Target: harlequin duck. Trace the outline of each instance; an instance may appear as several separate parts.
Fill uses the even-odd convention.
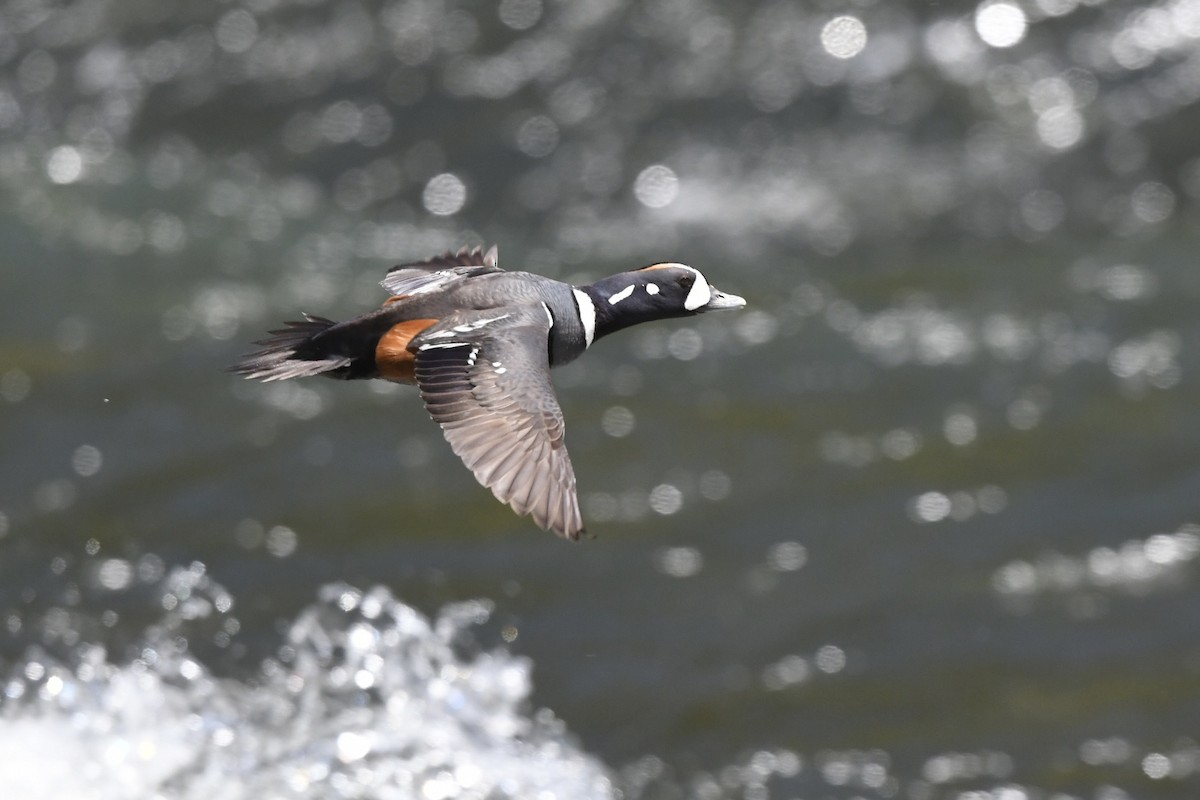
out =
[[[745,299],[716,290],[698,270],[679,263],[662,263],[614,275],[585,286],[574,286],[527,272],[510,272],[498,268],[496,247],[465,249],[391,269],[381,283],[392,294],[379,309],[342,323],[307,314],[257,343],[263,347],[229,369],[246,377],[267,381],[314,375],[345,379],[380,378],[417,386],[429,414],[441,427],[452,448],[480,482],[520,515],[530,515],[537,525],[572,540],[583,532],[574,473],[564,442],[564,419],[550,379],[550,368],[572,361],[601,337],[641,322],[744,307]]]

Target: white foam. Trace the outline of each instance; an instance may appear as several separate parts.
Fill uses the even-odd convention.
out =
[[[66,663],[34,651],[3,688],[6,698],[0,709],[0,780],[5,797],[45,800],[70,797],[115,800],[155,797],[242,800],[267,797],[611,798],[616,793],[604,765],[579,750],[551,714],[529,710],[531,662],[501,649],[464,657],[453,645],[490,614],[490,603],[479,601],[449,605],[432,621],[379,587],[365,592],[344,584],[322,587],[319,600],[299,615],[287,633],[285,655],[266,662],[253,683],[220,677],[173,643],[197,616],[218,615],[220,589],[199,574],[187,573],[192,585],[169,596],[187,599],[138,644],[141,658],[129,664],[110,660],[99,645],[76,646],[77,663]]]

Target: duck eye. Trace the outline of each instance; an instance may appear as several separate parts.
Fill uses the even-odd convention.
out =
[[[693,285],[695,280],[694,276],[688,274],[680,277],[678,283],[682,289],[689,289]]]

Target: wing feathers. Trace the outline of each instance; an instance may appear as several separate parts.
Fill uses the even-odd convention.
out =
[[[518,513],[531,516],[536,524],[573,540],[584,530],[578,508],[574,473],[564,443],[564,423],[550,380],[546,341],[550,324],[540,305],[504,308],[504,316],[497,318],[495,310],[455,313],[421,334],[409,346],[416,353],[415,376],[429,414],[440,424],[452,448],[479,481]],[[455,342],[443,343],[439,332],[457,330]],[[498,371],[490,365],[498,361],[512,368]],[[428,342],[450,345],[421,349]],[[495,254],[482,254],[479,258],[484,261]]]
[[[416,294],[423,294],[438,291],[460,280],[487,273],[501,271],[498,265],[498,251],[494,245],[485,252],[478,247],[471,249],[464,247],[456,252],[449,251],[428,260],[398,265],[389,270],[380,284],[399,299]]]

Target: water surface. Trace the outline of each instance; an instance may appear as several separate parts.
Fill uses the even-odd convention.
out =
[[[0,343],[0,785],[22,797],[304,797],[910,798],[914,800],[1194,798],[1200,789],[1200,447],[1195,102],[1200,95],[1200,4],[1050,1],[972,5],[506,1],[491,7],[434,3],[32,3],[0,4],[0,250],[5,278]],[[501,508],[461,467],[411,391],[382,384],[249,384],[221,371],[269,327],[301,310],[342,318],[382,301],[376,282],[395,261],[496,241],[504,264],[579,282],[658,260],[687,261],[750,302],[745,312],[646,326],[617,335],[556,375],[591,541],[562,543]]]

